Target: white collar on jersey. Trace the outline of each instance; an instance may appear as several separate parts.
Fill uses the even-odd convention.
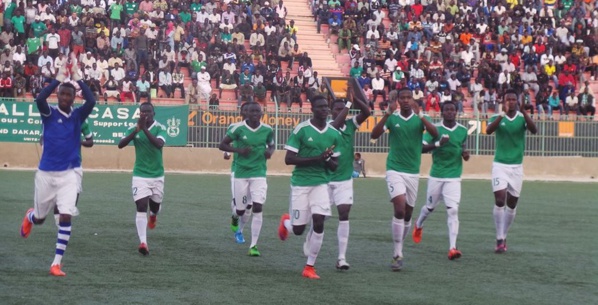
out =
[[[246,120],[242,122],[244,123],[244,125],[250,130],[253,132],[257,131],[262,125],[262,124],[261,120],[259,124],[255,129],[250,126],[247,124],[247,120]]]

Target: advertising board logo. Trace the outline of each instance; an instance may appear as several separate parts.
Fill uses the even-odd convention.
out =
[[[176,118],[173,116],[174,117],[168,119],[167,121],[168,129],[167,127],[167,132],[168,136],[173,137],[174,137],[178,136],[180,132],[180,128],[181,120]]]

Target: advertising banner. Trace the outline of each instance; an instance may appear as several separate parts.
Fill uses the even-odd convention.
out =
[[[40,114],[35,103],[26,102],[0,101],[0,142],[38,142],[41,135],[42,124]],[[89,117],[88,122],[94,137],[94,143],[102,145],[116,145],[125,134],[128,128],[135,125],[139,115],[139,105],[96,105]],[[168,136],[166,140],[166,146],[183,146],[187,145],[189,106],[155,106],[155,120],[164,125],[167,129]]]

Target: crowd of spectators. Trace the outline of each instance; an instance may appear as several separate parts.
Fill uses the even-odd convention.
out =
[[[370,105],[373,110],[376,102],[382,110],[387,105],[386,94],[389,90],[405,87],[412,89],[416,100],[425,111],[435,114],[446,99],[457,103],[459,113],[463,116],[463,103],[466,98],[471,98],[474,114],[486,115],[489,109],[500,111],[503,92],[512,88],[520,93],[522,106],[532,114],[536,112],[550,118],[554,110],[560,110],[560,119],[572,112],[582,115],[595,116],[595,98],[588,83],[598,78],[598,0],[357,0],[314,0],[312,10],[320,33],[323,24],[327,24],[332,43],[337,43],[339,52],[347,50],[351,60],[350,76],[356,78],[370,99]]]
[[[30,91],[35,96],[49,79],[54,77],[59,67],[68,63],[69,53],[75,53],[86,80],[95,93],[106,101],[116,98],[119,102],[149,100],[156,97],[173,98],[179,88],[179,97],[190,103],[207,102],[211,105],[218,105],[223,90],[232,90],[240,103],[246,101],[266,102],[266,90],[271,90],[272,99],[279,104],[286,103],[288,111],[293,103],[302,104],[301,96],[319,94],[325,89],[320,78],[313,69],[309,55],[298,45],[296,35],[298,30],[293,21],[286,18],[287,10],[282,0],[237,1],[193,0],[189,1],[143,0],[41,0],[35,1],[3,0],[0,6],[0,25],[1,61],[0,96],[5,97],[19,97]]]
[[[88,84],[105,101],[113,97],[120,101],[175,97],[176,93],[188,103],[206,102],[217,106],[224,90],[233,90],[238,102],[255,101],[265,104],[268,90],[272,100],[290,110],[294,102],[302,106],[303,97],[326,93],[326,88],[312,66],[307,47],[300,47],[297,38],[298,27],[287,17],[288,11],[283,0],[223,1],[207,0],[174,1],[158,0],[43,0],[35,1],[1,0],[0,5],[0,66],[0,97],[20,97],[31,91],[35,96],[61,65],[68,64],[69,53],[75,53]],[[489,109],[500,110],[501,93],[510,88],[518,90],[525,108],[532,112],[551,114],[555,110],[594,116],[596,99],[587,82],[598,78],[598,1],[594,0],[332,0],[315,0],[311,4],[319,32],[325,23],[341,53],[346,49],[351,59],[350,76],[355,77],[369,97],[371,106],[384,109],[388,90],[404,87],[410,87],[421,107],[432,114],[438,111],[440,103],[450,99],[457,103],[459,112],[463,114],[463,101],[470,97],[475,112],[486,113]]]

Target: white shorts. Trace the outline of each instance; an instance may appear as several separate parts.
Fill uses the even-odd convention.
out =
[[[461,181],[458,179],[441,179],[430,177],[428,181],[426,200],[426,206],[428,209],[432,209],[436,208],[441,199],[443,200],[447,208],[454,208],[459,206],[460,199],[461,195]]]
[[[306,225],[313,214],[317,214],[327,216],[331,216],[331,210],[328,191],[328,185],[326,184],[315,186],[291,186],[290,209],[291,221],[293,226]]]
[[[492,173],[492,187],[494,192],[506,189],[509,194],[515,197],[519,197],[522,189],[523,177],[523,167],[521,164],[517,165],[507,165],[499,163],[493,162]]]
[[[233,210],[233,214],[234,214],[236,209],[234,208],[235,204],[235,179],[234,172],[231,172],[231,195],[232,199],[231,199]],[[250,193],[248,193],[246,194],[247,198],[246,201],[250,203],[254,202],[252,201]]]
[[[163,200],[164,192],[164,177],[152,178],[147,178],[137,177],[133,176],[132,183],[132,192],[134,201],[136,201],[148,197],[153,201],[160,204]]]
[[[353,179],[348,179],[350,180],[329,182],[328,187],[329,194],[330,198],[330,203],[337,206],[343,204],[353,205]]]
[[[103,93],[107,96],[105,97],[117,97],[120,93],[119,91],[115,90],[107,90]]]
[[[417,198],[419,182],[419,175],[410,174],[402,173],[396,171],[388,170],[386,173],[386,178],[388,190],[391,200],[397,196],[405,194],[406,196],[406,204],[414,208]]]
[[[266,200],[267,190],[267,182],[265,177],[259,177],[255,178],[234,178],[234,196],[233,200],[237,210],[241,211],[245,209],[247,205],[252,205],[253,202],[261,204],[264,204]]]
[[[74,169],[70,169],[63,171],[53,172],[37,170],[35,177],[34,214],[38,218],[43,219],[57,206],[58,210],[60,214],[72,215],[76,209],[77,191],[79,179]]]
[[[78,182],[77,192],[78,194],[82,192],[82,186],[83,172],[82,167],[76,167],[78,168],[74,168],[75,173],[77,174]]]

